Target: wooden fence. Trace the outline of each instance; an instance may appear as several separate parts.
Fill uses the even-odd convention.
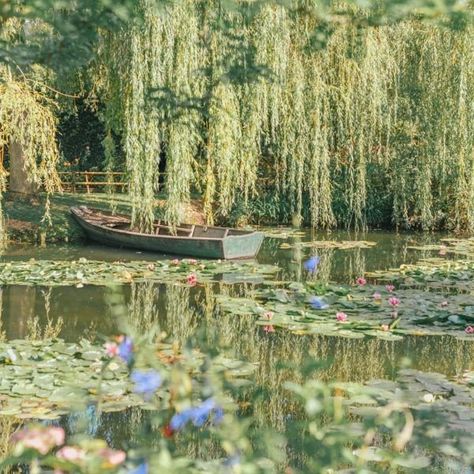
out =
[[[67,172],[59,172],[63,190],[69,192],[77,193],[82,192],[90,193],[95,192],[105,192],[109,187],[114,192],[128,192],[128,184],[126,180],[125,173],[121,172],[109,172],[87,171],[69,171]]]

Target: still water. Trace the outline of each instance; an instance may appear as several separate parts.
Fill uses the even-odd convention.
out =
[[[182,343],[197,334],[233,357],[258,363],[256,376],[260,385],[267,387],[272,393],[271,401],[257,413],[277,426],[284,423],[281,413],[287,413],[282,385],[283,379],[276,366],[282,361],[300,365],[309,359],[324,362],[320,375],[321,379],[360,382],[376,378],[395,378],[398,367],[409,359],[413,368],[455,376],[473,367],[474,345],[467,341],[460,341],[448,336],[406,337],[401,341],[386,341],[375,339],[349,339],[321,336],[302,336],[282,331],[266,334],[252,316],[238,316],[221,313],[215,303],[215,295],[245,295],[252,287],[251,283],[230,285],[223,283],[200,285],[192,288],[175,285],[145,283],[120,286],[114,289],[94,286],[77,287],[41,287],[7,286],[0,290],[1,326],[9,339],[25,338],[31,329],[31,322],[37,318],[40,328],[63,319],[60,337],[70,341],[108,337],[118,332],[117,296],[121,307],[120,315],[136,325],[146,327],[153,321],[173,339]],[[267,238],[257,259],[259,263],[276,264],[282,269],[276,278],[283,280],[302,281],[306,276],[301,265],[309,255],[318,253],[322,258],[317,278],[326,281],[349,283],[366,271],[394,268],[404,263],[413,263],[425,256],[422,252],[409,249],[409,245],[439,242],[440,235],[423,235],[376,232],[354,235],[341,232],[319,236],[308,233],[297,237],[282,238]],[[58,260],[74,260],[82,257],[92,260],[122,261],[143,259],[149,261],[171,257],[90,245],[72,247],[51,246],[43,248],[23,246],[12,246],[1,260],[53,259]],[[98,418],[91,413],[68,417],[62,421],[71,433],[86,421],[89,432],[105,437],[113,446],[122,446],[124,441],[134,439],[133,428],[144,414],[135,409],[124,413],[104,414]],[[373,248],[344,250],[334,249],[315,250],[293,247],[295,243],[316,239],[349,240],[365,240],[377,242]],[[281,248],[282,244],[290,244],[291,248]]]

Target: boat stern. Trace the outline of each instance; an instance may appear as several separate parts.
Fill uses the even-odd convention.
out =
[[[227,259],[253,258],[257,255],[264,239],[264,234],[261,232],[251,232],[251,233],[244,235],[229,236],[223,239],[223,248],[224,258]]]

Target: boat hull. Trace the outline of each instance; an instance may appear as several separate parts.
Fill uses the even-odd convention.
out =
[[[264,238],[263,234],[259,232],[253,232],[242,235],[228,236],[224,238],[209,238],[153,235],[113,229],[93,224],[85,220],[72,208],[72,214],[89,239],[109,246],[130,248],[173,255],[182,255],[202,258],[219,259],[238,259],[255,257],[259,250]]]

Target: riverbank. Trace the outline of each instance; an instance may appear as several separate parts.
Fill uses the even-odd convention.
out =
[[[80,194],[64,193],[51,196],[50,201],[50,223],[45,219],[46,199],[45,195],[39,195],[30,200],[6,196],[4,205],[8,240],[15,243],[77,243],[84,239],[83,232],[71,216],[69,211],[70,207],[83,205],[106,210],[110,210],[111,206],[115,206],[118,213],[130,214],[131,208],[128,194],[107,194],[103,193],[89,194]],[[193,199],[185,212],[188,222],[200,223],[204,222],[204,216],[202,210],[202,201]],[[160,198],[157,202],[157,211],[158,215],[165,201]]]

